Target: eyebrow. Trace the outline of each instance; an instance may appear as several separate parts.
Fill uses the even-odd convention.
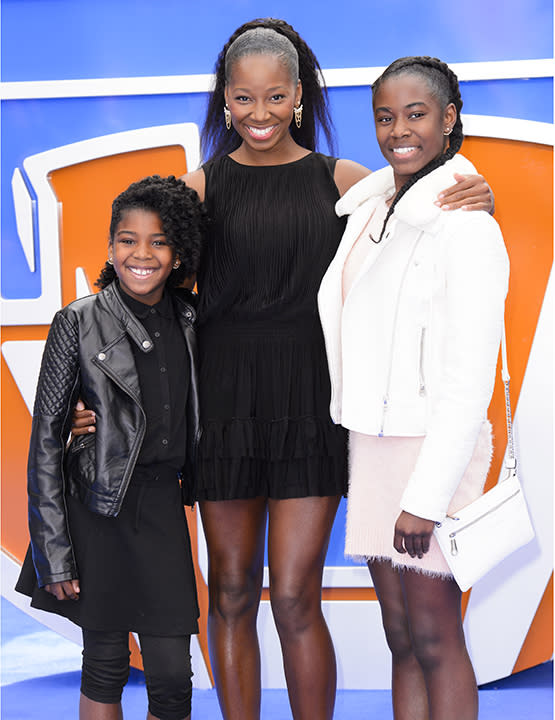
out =
[[[422,106],[427,107],[427,104],[423,101],[417,101],[408,104],[403,108],[408,109],[418,106]],[[376,112],[380,111],[391,112],[391,108],[386,106],[380,106],[375,109],[375,113]]]
[[[118,235],[121,233],[130,234],[135,236],[139,234],[137,232],[123,228],[116,231],[116,235]],[[153,233],[149,236],[152,237],[165,237],[167,233]]]
[[[286,89],[286,88],[285,84],[284,86],[280,85],[280,86],[271,87],[266,90],[268,92],[272,92],[278,90]],[[250,92],[252,91],[248,88],[237,87],[239,88],[234,88],[233,92]]]

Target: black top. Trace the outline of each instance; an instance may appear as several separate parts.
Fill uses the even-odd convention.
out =
[[[244,322],[318,323],[317,294],[322,278],[336,251],[345,227],[345,219],[336,216],[335,207],[339,194],[333,177],[336,159],[317,153],[310,153],[299,160],[275,166],[251,166],[238,163],[228,156],[206,163],[203,167],[206,177],[206,205],[210,219],[209,233],[203,247],[203,255],[198,277],[200,300],[198,311],[198,327],[223,319]]]
[[[170,295],[166,291],[160,302],[152,306],[146,305],[134,299],[125,293],[120,285],[119,289],[123,300],[145,328],[153,343],[153,350],[144,353],[135,343],[131,343],[138,374],[143,407],[146,417],[146,432],[137,462],[136,470],[140,471],[141,467],[160,464],[179,470],[184,466],[186,447],[186,402],[189,385],[189,361],[184,339],[176,318]]]

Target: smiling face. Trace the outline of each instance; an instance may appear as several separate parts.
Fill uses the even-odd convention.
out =
[[[294,142],[289,132],[294,107],[299,104],[302,93],[300,81],[294,81],[285,65],[274,55],[254,54],[241,57],[235,62],[232,68],[229,82],[225,90],[225,99],[231,113],[234,128],[243,140],[243,147],[252,153],[267,153],[278,154]]]
[[[109,254],[113,262],[114,269],[119,279],[121,287],[129,296],[147,305],[154,305],[162,298],[164,287],[175,263],[175,253],[166,238],[159,215],[153,211],[137,208],[125,211],[121,220],[117,226],[109,246]]]
[[[416,173],[444,152],[447,142],[445,132],[452,129],[457,117],[455,106],[451,103],[443,110],[424,77],[410,73],[400,73],[383,80],[373,99],[374,116],[377,140],[382,153],[394,171],[396,192]]]

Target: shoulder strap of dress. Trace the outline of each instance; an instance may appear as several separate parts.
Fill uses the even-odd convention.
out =
[[[328,169],[332,177],[334,176],[335,168],[337,162],[337,158],[317,153],[324,163]]]

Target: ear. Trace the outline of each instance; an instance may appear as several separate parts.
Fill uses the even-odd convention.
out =
[[[444,129],[448,128],[452,130],[452,129],[456,122],[458,114],[455,106],[453,103],[449,103],[445,109],[444,116]]]
[[[110,238],[108,242],[107,252],[108,254],[108,259],[112,259],[113,257],[113,240]]]
[[[295,100],[294,104],[297,108],[301,102],[302,96],[302,84],[300,80],[300,78],[297,83],[297,85],[295,93]]]

